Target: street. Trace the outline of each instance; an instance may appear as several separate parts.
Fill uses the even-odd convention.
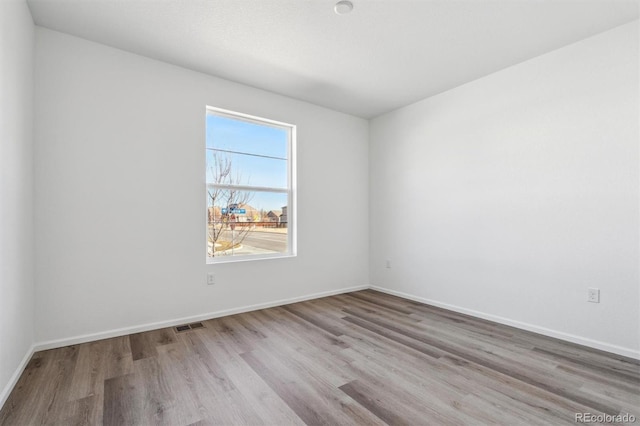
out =
[[[271,230],[263,230],[259,228],[256,228],[248,232],[241,244],[242,244],[244,250],[249,250],[252,248],[282,253],[287,251],[287,232],[275,232]],[[231,241],[232,237],[230,230],[225,230],[221,237],[222,240]],[[238,232],[236,229],[235,233],[237,237]]]

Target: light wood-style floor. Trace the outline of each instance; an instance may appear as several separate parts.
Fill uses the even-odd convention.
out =
[[[170,328],[35,353],[0,414],[0,425],[56,424],[61,425],[186,425],[393,424],[575,424],[575,413],[609,414],[630,413],[640,420],[640,364],[636,361],[369,290],[201,322],[205,327],[178,333]]]

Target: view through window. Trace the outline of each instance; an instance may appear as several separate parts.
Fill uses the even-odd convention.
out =
[[[294,254],[293,225],[293,161],[295,126],[213,108],[207,108],[206,123],[207,233],[207,260],[212,261],[286,256]]]

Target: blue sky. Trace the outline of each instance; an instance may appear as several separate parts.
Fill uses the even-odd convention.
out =
[[[234,176],[240,175],[240,182],[234,182],[245,185],[287,188],[288,133],[285,129],[252,123],[240,120],[215,115],[207,111],[206,124],[206,148],[213,148],[244,153],[256,154],[273,158],[267,158],[250,155],[223,153],[217,153],[218,156],[223,155],[230,159]],[[287,204],[287,194],[255,191],[249,204],[257,209],[272,210],[279,210]],[[207,150],[207,162],[208,166],[213,160],[213,151]],[[207,180],[211,181],[211,174],[207,165]]]
[[[251,153],[276,157],[287,158],[287,131],[281,128],[264,125],[260,125],[240,120],[215,115],[209,112],[207,114],[207,131],[206,135],[207,143],[207,147],[211,147]]]

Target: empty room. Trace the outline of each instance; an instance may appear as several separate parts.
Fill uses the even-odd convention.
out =
[[[0,425],[475,425],[640,424],[640,35],[637,0],[0,0]]]

